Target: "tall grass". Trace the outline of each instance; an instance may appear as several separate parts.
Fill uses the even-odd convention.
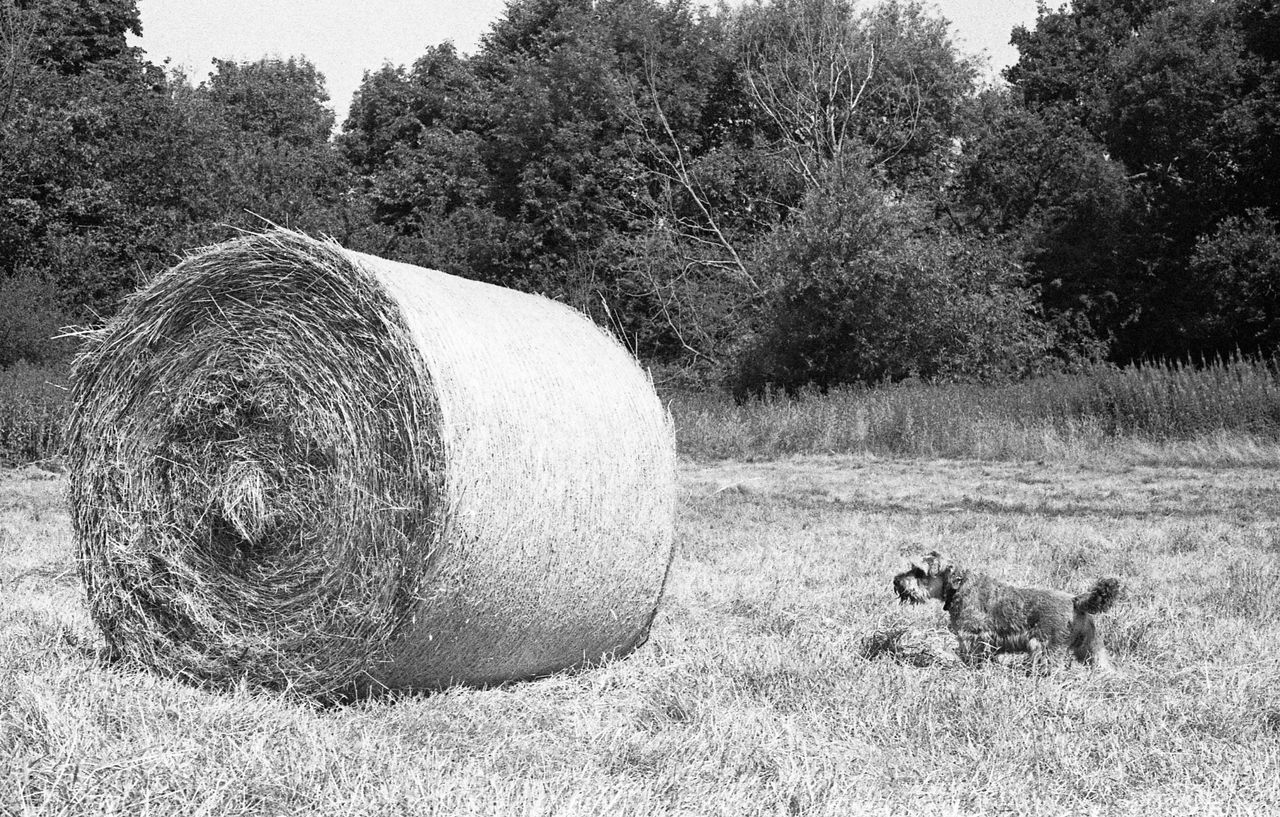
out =
[[[762,459],[805,453],[869,453],[882,455],[1014,459],[1058,458],[1123,443],[1151,447],[1166,443],[1217,440],[1245,446],[1280,442],[1280,368],[1271,362],[1237,359],[1201,367],[1167,363],[1120,369],[1103,365],[1081,374],[1053,376],[1009,385],[934,385],[912,384],[806,393],[795,397],[772,395],[737,405],[727,396],[683,393],[669,396],[683,455],[699,459],[735,458]]]
[[[1182,457],[1193,463],[1223,459],[1270,463],[1280,458],[1280,363],[1235,358],[1206,366],[1156,364],[1124,368],[1100,366],[1079,374],[1053,376],[1007,385],[952,384],[946,385],[908,384],[804,393],[796,397],[773,395],[739,404],[722,392],[679,391],[665,395],[675,418],[680,455],[695,459],[767,459],[798,454],[849,453],[899,456],[998,459],[1064,459],[1118,447],[1165,462]],[[66,367],[39,368],[19,366],[0,372],[0,465],[46,459],[60,450]]]
[[[67,396],[66,388],[68,369],[65,365],[35,367],[20,363],[7,369],[0,369],[0,465],[10,465],[47,459],[56,455],[62,445],[62,426]]]

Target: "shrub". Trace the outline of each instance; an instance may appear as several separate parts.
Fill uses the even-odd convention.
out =
[[[730,385],[738,398],[779,387],[791,394],[808,384],[824,389],[844,384],[896,381],[914,377],[931,380],[1001,380],[1030,373],[1047,363],[1056,336],[1035,311],[1032,292],[1022,286],[1021,274],[1010,249],[986,240],[955,235],[938,226],[916,202],[886,194],[874,180],[862,174],[836,179],[810,197],[795,218],[777,231],[763,253],[763,268],[775,276],[765,308],[764,329],[741,348]]]
[[[1203,310],[1199,330],[1211,347],[1226,353],[1238,348],[1248,352],[1275,349],[1280,340],[1280,234],[1277,223],[1259,208],[1248,212],[1244,218],[1232,217],[1223,221],[1214,234],[1198,241],[1190,262],[1190,270],[1201,291],[1207,294],[1207,308]]]

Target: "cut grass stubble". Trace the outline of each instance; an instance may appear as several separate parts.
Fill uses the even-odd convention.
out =
[[[684,469],[677,564],[649,646],[608,667],[488,690],[464,689],[324,710],[290,697],[239,690],[219,694],[99,664],[93,656],[100,642],[78,600],[59,479],[4,482],[2,568],[19,579],[0,587],[0,812],[187,814],[196,802],[218,813],[631,814],[1265,813],[1280,807],[1273,781],[1280,772],[1280,614],[1266,590],[1279,565],[1275,514],[1280,488],[1259,469],[982,463],[813,458],[781,463],[688,466]],[[1121,674],[1109,677],[1080,667],[1034,676],[1013,665],[974,669],[867,652],[868,636],[899,629],[947,638],[941,610],[898,606],[887,583],[907,555],[938,546],[1015,584],[1083,589],[1100,575],[1119,575],[1127,594],[1102,624]]]

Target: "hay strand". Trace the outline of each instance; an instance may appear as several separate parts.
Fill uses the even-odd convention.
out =
[[[155,280],[87,343],[74,367],[69,439],[72,515],[90,611],[114,651],[160,672],[218,686],[241,682],[320,695],[377,688],[422,688],[522,679],[623,654],[645,639],[670,563],[674,506],[674,446],[669,420],[645,375],[621,346],[579,314],[550,300],[348,251],[289,231],[278,230],[204,249]]]

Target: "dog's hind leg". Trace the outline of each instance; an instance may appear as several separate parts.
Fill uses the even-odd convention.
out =
[[[1029,674],[1046,674],[1055,669],[1054,662],[1055,656],[1061,656],[1061,650],[1056,650],[1044,641],[1035,637],[1028,637],[1026,643],[1026,651],[1028,655],[1027,669]]]
[[[1093,667],[1104,672],[1114,672],[1114,668],[1097,627],[1092,619],[1084,615],[1078,615],[1073,623],[1070,650],[1073,656],[1082,663]]]

